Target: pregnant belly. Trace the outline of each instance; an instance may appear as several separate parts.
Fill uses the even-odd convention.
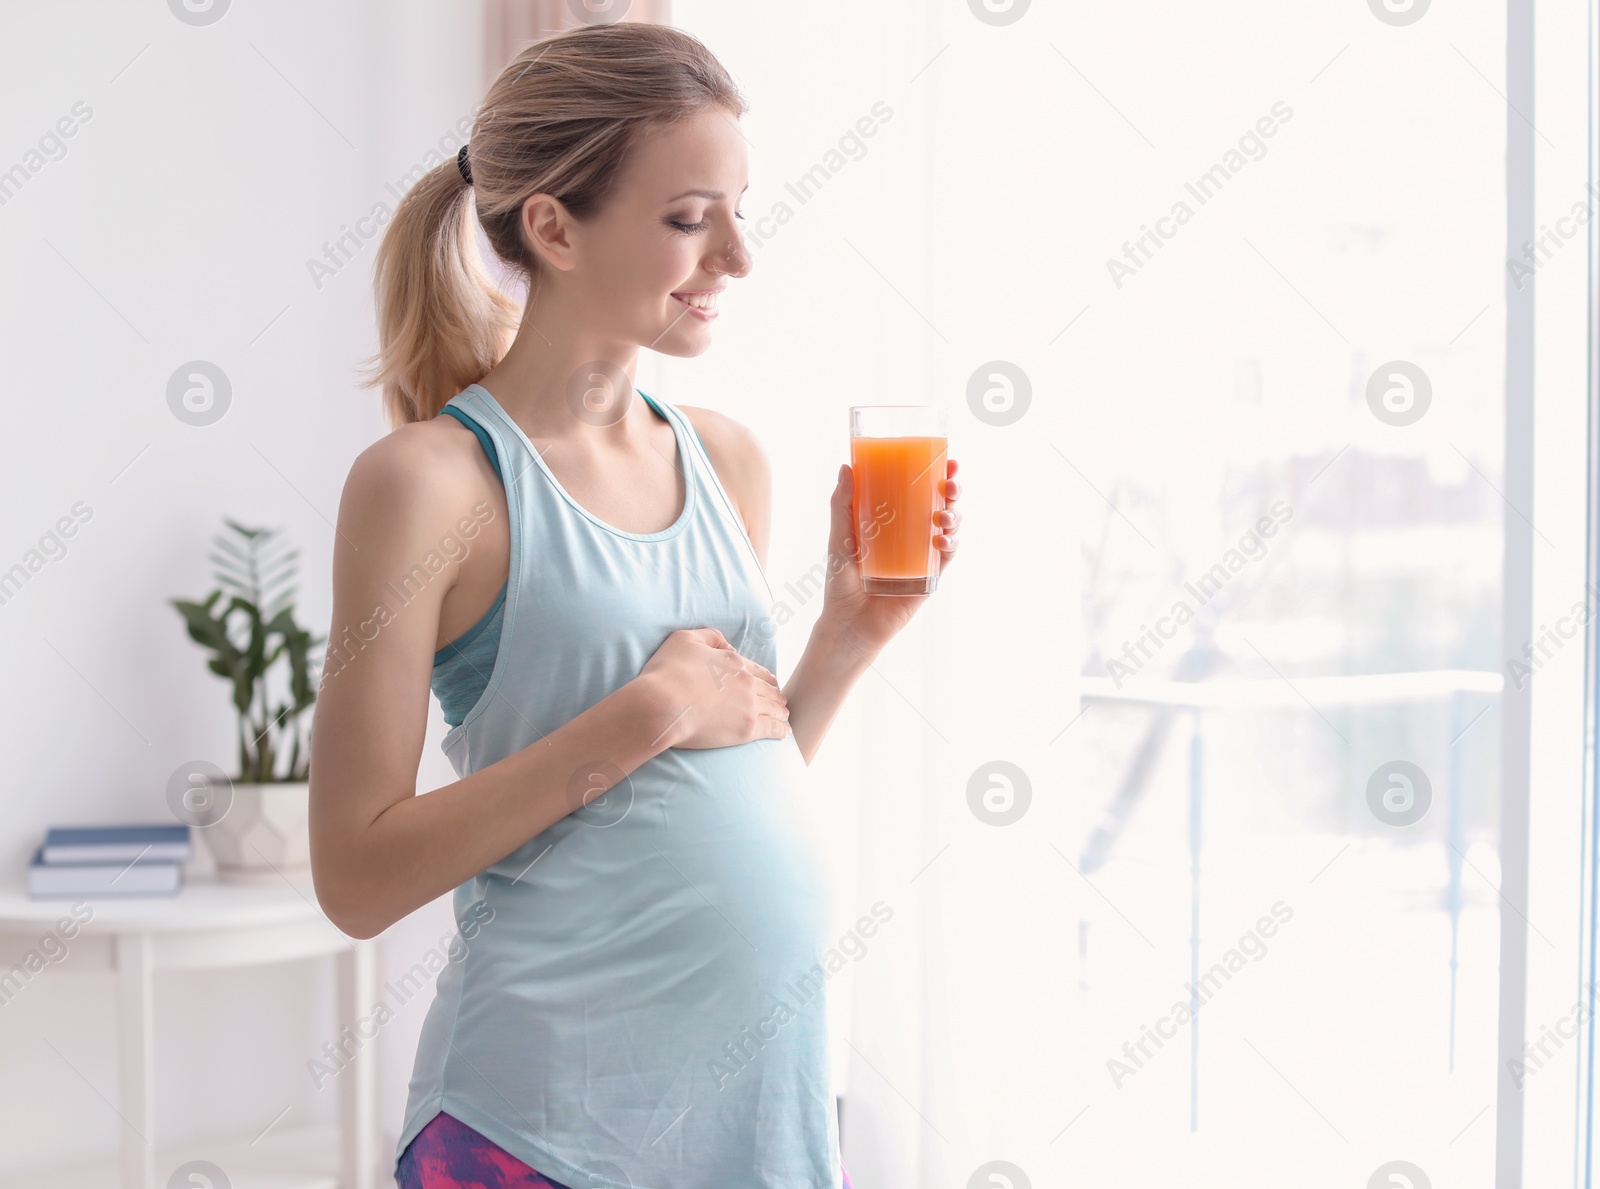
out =
[[[674,749],[664,752],[491,868],[484,895],[497,915],[482,929],[483,961],[516,963],[533,996],[559,999],[561,986],[632,1000],[635,992],[738,1001],[741,1010],[815,968],[826,945],[829,899],[814,808],[807,802],[807,770],[792,737],[715,749]]]
[[[748,1134],[766,1110],[781,1118],[822,1118],[831,1099],[827,1066],[825,939],[829,904],[814,822],[805,801],[807,771],[792,740],[759,740],[732,749],[675,749],[657,756],[600,800],[570,814],[456,894],[458,915],[478,921],[464,961],[443,972],[428,1027],[449,1040],[445,1085],[482,1095],[491,1111],[508,1099],[551,1145],[624,1164],[660,1141],[680,1160],[708,1135]]]

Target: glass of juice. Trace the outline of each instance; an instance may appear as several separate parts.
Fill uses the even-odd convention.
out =
[[[875,405],[850,407],[850,442],[857,544],[864,590],[870,594],[921,595],[935,592],[941,558],[933,539],[940,530],[933,516],[946,507],[942,486],[947,472],[947,413],[942,405]]]

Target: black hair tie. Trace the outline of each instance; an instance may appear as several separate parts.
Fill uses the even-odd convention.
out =
[[[468,160],[468,145],[464,143],[458,152],[457,159],[458,170],[466,183],[470,186],[473,182],[470,166]]]

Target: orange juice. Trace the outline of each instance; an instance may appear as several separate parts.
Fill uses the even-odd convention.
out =
[[[932,517],[945,508],[942,483],[946,477],[947,436],[851,436],[851,460],[858,547],[864,589],[869,593],[916,594],[933,592],[938,574],[939,555],[932,538],[940,530]]]

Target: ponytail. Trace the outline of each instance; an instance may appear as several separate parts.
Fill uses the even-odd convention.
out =
[[[534,193],[551,193],[580,221],[601,210],[635,137],[646,128],[667,125],[714,106],[741,115],[747,107],[724,68],[696,37],[669,26],[637,22],[579,26],[527,45],[491,84],[469,138],[470,184],[452,156],[425,173],[400,200],[376,255],[374,282],[379,346],[366,386],[381,386],[386,419],[391,428],[434,417],[453,396],[488,373],[506,355],[521,322],[522,305],[499,289],[479,253],[474,223],[480,225],[496,255],[512,274],[532,284],[540,266],[521,232],[522,204]]]
[[[453,156],[423,175],[401,199],[376,255],[375,284],[380,351],[369,384],[382,386],[384,412],[390,428],[434,417],[452,396],[483,377],[503,356],[514,336],[520,313],[517,303],[499,290],[485,268],[469,217],[473,195]]]

